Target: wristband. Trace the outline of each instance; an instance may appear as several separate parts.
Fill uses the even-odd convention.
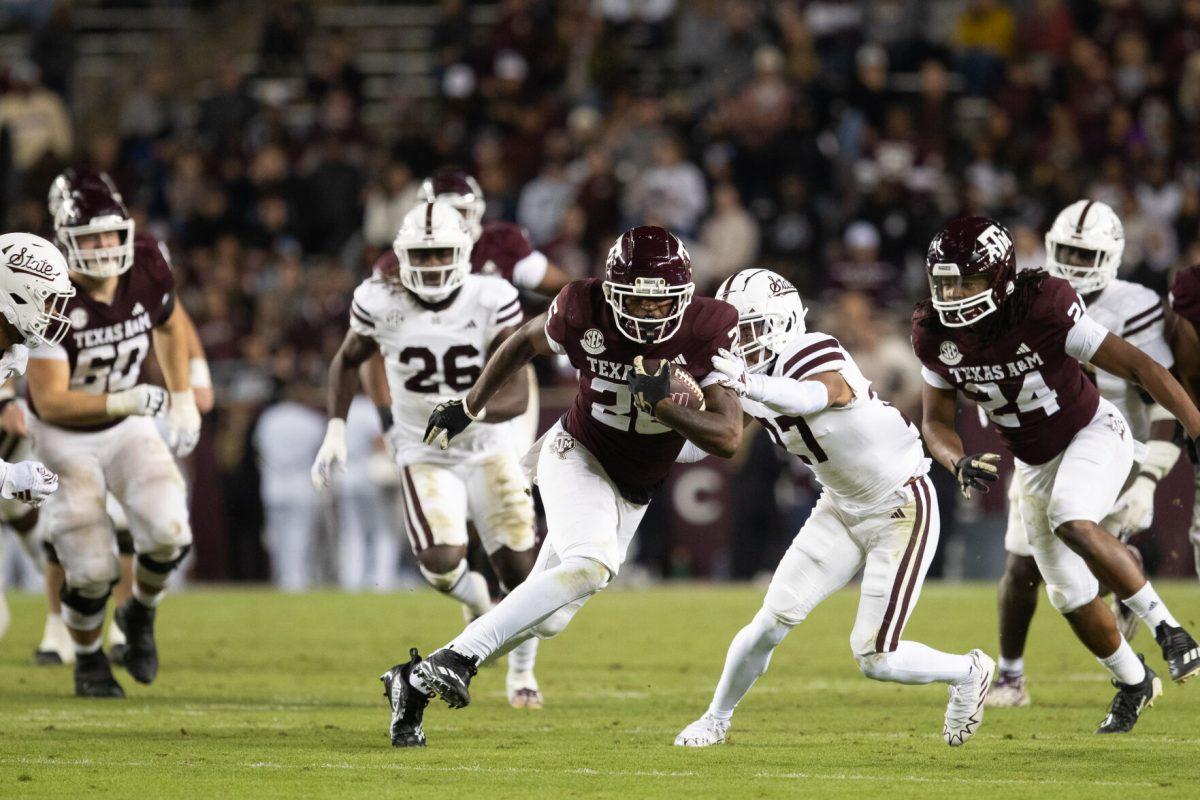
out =
[[[212,381],[210,369],[207,360],[201,357],[189,359],[189,383],[192,389],[212,389]]]
[[[391,407],[386,405],[382,405],[376,407],[381,424],[382,432],[387,433],[394,426],[394,417]]]
[[[465,415],[472,421],[478,421],[483,419],[486,415],[486,406],[476,414],[471,412],[467,404],[465,395],[462,400],[462,408]]]

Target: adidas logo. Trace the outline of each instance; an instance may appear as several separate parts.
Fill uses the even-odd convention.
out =
[[[683,354],[679,354],[673,359],[672,359],[671,363],[677,364],[682,366],[686,366],[686,360]]]
[[[474,320],[470,320],[465,328],[470,329],[474,329],[478,327],[475,321]]]
[[[1029,353],[1032,350],[1025,343],[1021,343],[1017,349],[1017,354],[1020,355]]]
[[[143,306],[140,302],[136,302],[132,310],[132,315],[138,315],[144,313],[145,310]]]
[[[897,509],[891,516],[892,519],[905,519],[902,509]]]

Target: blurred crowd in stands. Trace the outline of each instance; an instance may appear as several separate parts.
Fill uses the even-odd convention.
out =
[[[79,77],[82,12],[156,4],[111,1],[7,4],[0,12],[10,46],[0,72],[0,209],[5,229],[47,230],[46,189],[60,167],[77,160],[111,173],[141,225],[169,243],[184,301],[197,321],[218,385],[218,401],[192,471],[205,503],[196,522],[200,577],[249,578],[265,576],[257,533],[262,518],[255,430],[262,408],[285,401],[319,409],[328,358],[344,334],[349,293],[393,237],[424,176],[439,165],[461,165],[478,177],[487,198],[487,217],[519,221],[549,258],[575,277],[598,275],[614,235],[631,224],[660,223],[687,239],[702,292],[741,267],[763,264],[792,277],[813,309],[808,321],[841,337],[885,396],[915,415],[921,386],[905,323],[913,300],[926,291],[922,259],[929,237],[949,218],[970,212],[996,216],[1015,232],[1021,265],[1040,264],[1042,233],[1057,210],[1083,195],[1103,200],[1122,215],[1127,239],[1121,275],[1164,290],[1170,270],[1200,256],[1200,0],[505,0],[490,5],[453,0],[388,7],[393,24],[336,24],[331,3],[280,0],[250,5],[215,2],[167,4],[189,21],[125,60],[101,93]],[[786,506],[775,515],[779,534],[762,554],[733,555],[728,569],[742,576],[768,567],[794,528]],[[804,484],[789,465],[764,466],[767,448],[749,447],[744,472]],[[760,492],[733,503],[762,505],[761,483],[748,481],[733,490]],[[663,555],[650,569],[687,574],[688,566]],[[544,373],[545,382],[569,384],[570,376]]]

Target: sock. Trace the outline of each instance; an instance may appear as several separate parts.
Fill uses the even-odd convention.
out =
[[[44,625],[43,637],[38,649],[44,651],[58,651],[62,642],[71,640],[60,615],[48,613]]]
[[[155,608],[161,600],[162,597],[165,593],[165,589],[153,594],[144,592],[139,582],[134,580],[132,587],[132,595],[135,600],[148,608]]]
[[[508,675],[516,675],[533,672],[539,641],[536,637],[531,637],[510,651],[508,655]]]
[[[1152,586],[1148,580],[1145,585],[1137,592],[1122,602],[1140,618],[1146,623],[1153,633],[1159,624],[1165,621],[1170,627],[1180,627],[1178,623]]]
[[[998,663],[998,667],[999,671],[1012,675],[1023,675],[1023,657],[1010,659],[1000,656]]]
[[[123,645],[127,643],[126,638],[120,627],[115,624],[115,622],[110,621],[106,631],[105,639],[106,643],[110,648],[115,645]]]
[[[72,640],[75,652],[77,656],[94,654],[101,649],[102,641],[102,637],[98,637],[90,644],[81,644]]]
[[[972,660],[968,655],[944,653],[915,641],[901,641],[896,650],[886,653],[877,653],[857,659],[865,675],[873,679],[911,685],[929,684],[934,682],[957,683],[970,679],[972,670]]]
[[[480,617],[493,607],[486,578],[480,573],[472,571],[466,571],[462,576],[446,594],[456,599],[467,607],[473,617]]]
[[[560,608],[597,592],[609,582],[608,569],[598,562],[584,557],[569,557],[559,565],[530,576],[490,611],[469,624],[466,629],[447,646],[459,653],[478,658],[482,663],[509,640],[540,623]]]
[[[1116,651],[1108,657],[1101,659],[1097,659],[1121,684],[1139,684],[1145,679],[1146,673],[1145,667],[1126,640],[1122,638],[1121,643]]]
[[[774,650],[792,628],[780,621],[775,615],[764,608],[759,610],[751,622],[736,634],[729,647],[724,667],[707,713],[723,721],[729,721],[737,705],[767,668]]]

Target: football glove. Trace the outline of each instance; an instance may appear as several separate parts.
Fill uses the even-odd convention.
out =
[[[670,378],[669,365],[666,359],[660,360],[659,369],[655,374],[646,373],[643,356],[636,356],[634,360],[634,371],[629,380],[629,389],[634,403],[642,413],[653,415],[656,404],[667,397],[670,392]]]
[[[109,416],[116,418],[131,416],[159,416],[167,409],[169,394],[164,388],[149,384],[141,384],[129,389],[108,394],[106,401],[106,411]]]
[[[193,392],[190,388],[185,391],[172,393],[170,399],[170,408],[168,414],[168,432],[167,439],[169,447],[177,458],[184,458],[192,452],[199,441],[201,429],[201,418]]]
[[[28,361],[29,348],[21,344],[12,344],[0,357],[0,384],[7,383],[11,378],[25,373]]]
[[[1157,481],[1145,475],[1139,475],[1120,496],[1112,512],[1119,526],[1118,534],[1125,535],[1136,534],[1149,527],[1153,520],[1154,502]]]
[[[970,499],[972,489],[977,489],[985,494],[989,489],[989,484],[998,480],[998,465],[1000,455],[992,453],[982,453],[963,456],[957,461],[955,467],[956,478],[964,497]]]
[[[347,459],[347,448],[345,436],[345,420],[340,418],[333,418],[328,421],[326,434],[310,472],[312,483],[317,490],[323,490],[332,484],[334,470],[344,470]]]
[[[37,508],[51,494],[58,489],[59,477],[38,461],[23,461],[25,462],[3,464],[3,479],[0,485],[0,498],[21,500]]]
[[[468,411],[464,399],[453,399],[439,404],[434,409],[429,418],[423,442],[428,445],[437,445],[443,450],[447,449],[451,439],[463,432],[471,422],[483,418],[487,409],[474,416]]]
[[[759,398],[752,396],[750,377],[747,373],[745,362],[740,356],[727,349],[722,348],[712,357],[711,362],[714,369],[724,377],[718,383],[731,389],[741,397],[753,399]]]

